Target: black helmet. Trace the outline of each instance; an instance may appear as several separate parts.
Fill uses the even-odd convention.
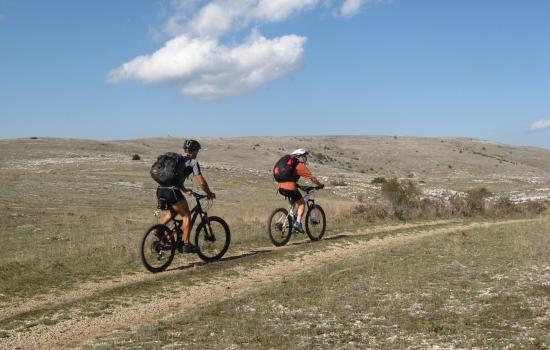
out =
[[[183,144],[183,149],[186,150],[196,151],[201,149],[201,146],[199,142],[195,140],[186,140]]]

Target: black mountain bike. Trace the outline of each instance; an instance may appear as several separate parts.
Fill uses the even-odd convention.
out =
[[[160,272],[165,270],[171,263],[177,250],[183,254],[182,228],[182,220],[177,220],[173,218],[171,222],[171,228],[165,225],[159,224],[152,226],[144,233],[140,246],[140,254],[142,262],[146,269],[152,272]],[[200,200],[204,199],[208,196],[192,192],[197,204],[191,211],[191,232],[198,216],[201,220],[196,229],[194,240],[195,244],[199,249],[198,255],[204,262],[212,262],[221,259],[228,249],[230,242],[230,230],[228,225],[222,218],[215,216],[208,216],[206,211],[202,206]],[[210,200],[207,209],[211,206],[212,202]]]
[[[282,246],[288,243],[291,237],[293,230],[293,224],[296,219],[296,215],[293,204],[289,199],[290,205],[289,209],[281,208],[275,209],[269,217],[267,223],[267,233],[272,243],[276,246]],[[312,197],[312,193],[321,188],[317,186],[309,187],[298,185],[299,189],[306,192],[306,195],[303,197],[306,204],[305,229],[307,236],[313,241],[319,241],[323,236],[326,229],[326,217],[324,211],[321,206],[317,205]]]

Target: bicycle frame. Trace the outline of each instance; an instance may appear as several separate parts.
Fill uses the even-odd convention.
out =
[[[205,196],[199,195],[194,195],[196,202],[196,204],[190,211],[191,218],[190,223],[190,232],[194,226],[196,219],[200,216],[202,222],[205,222],[207,227],[209,232],[211,230],[208,220],[208,216],[206,211],[204,211],[200,202],[200,199],[205,198]],[[172,222],[174,222],[174,227],[177,233],[177,242],[181,241],[183,232],[181,228],[182,224],[183,224],[183,220],[179,219],[175,219],[176,214],[172,218]],[[211,232],[207,233],[211,234]]]

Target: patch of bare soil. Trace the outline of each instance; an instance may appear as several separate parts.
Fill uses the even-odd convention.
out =
[[[61,321],[54,325],[36,325],[27,332],[14,334],[8,338],[0,339],[0,349],[11,349],[18,348],[31,349],[54,348],[76,346],[92,340],[99,336],[123,327],[131,328],[160,319],[164,315],[168,315],[175,310],[181,311],[190,308],[233,297],[270,283],[277,282],[320,266],[391,246],[404,244],[432,236],[502,225],[532,221],[536,219],[529,220],[515,220],[455,225],[441,228],[437,228],[380,239],[351,243],[335,244],[325,250],[306,254],[300,253],[285,260],[271,260],[268,264],[243,271],[236,277],[214,279],[202,284],[189,287],[182,286],[171,294],[171,298],[162,298],[150,301],[134,303],[128,306],[117,305],[107,314],[92,318],[77,314],[71,315],[71,319]],[[155,277],[151,275],[139,274],[124,282],[111,281],[112,285],[119,283],[129,284],[131,280],[136,281]],[[376,232],[363,230],[355,233],[344,233],[351,235],[362,235]],[[69,292],[65,297],[76,299],[77,295]],[[400,228],[411,228],[415,225],[400,225]],[[389,228],[381,229],[377,232],[386,232]],[[103,283],[100,289],[106,289]],[[188,301],[196,301],[192,304]]]

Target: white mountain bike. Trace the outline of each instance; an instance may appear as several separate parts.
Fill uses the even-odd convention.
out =
[[[289,209],[279,208],[275,209],[269,217],[267,224],[267,233],[272,243],[276,246],[282,246],[288,243],[291,237],[293,230],[293,225],[296,219],[296,215],[293,203],[289,198],[290,205]],[[305,232],[312,241],[319,241],[323,236],[326,229],[326,217],[323,208],[316,203],[312,197],[314,191],[321,188],[317,186],[309,187],[299,185],[298,188],[307,193],[303,198],[306,204],[305,225]]]

